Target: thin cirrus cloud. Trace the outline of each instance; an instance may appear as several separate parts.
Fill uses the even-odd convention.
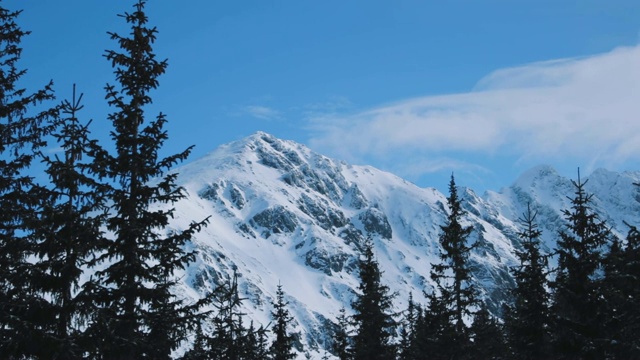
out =
[[[244,107],[244,111],[253,117],[264,120],[277,120],[281,118],[281,113],[274,109],[265,106],[253,105],[248,106]]]
[[[615,167],[640,154],[640,46],[616,48],[610,52],[587,57],[555,60],[498,70],[481,79],[471,92],[447,95],[420,97],[342,117],[332,115],[311,119],[311,126],[314,135],[310,141],[312,147],[327,151],[352,161],[366,158],[379,157],[396,162],[399,154],[425,155],[445,158],[450,152],[462,156],[466,153],[475,155],[508,154],[516,161],[525,159],[543,162],[572,159],[595,166]],[[437,171],[446,161],[435,167],[424,166],[424,172]],[[412,164],[406,164],[407,171],[411,172]]]

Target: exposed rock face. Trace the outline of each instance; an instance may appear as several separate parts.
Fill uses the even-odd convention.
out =
[[[366,166],[352,166],[314,153],[300,144],[281,140],[264,133],[257,133],[243,140],[223,146],[209,155],[177,170],[189,196],[178,203],[172,229],[184,228],[191,221],[211,216],[211,224],[197,235],[192,245],[197,250],[197,259],[183,275],[183,295],[190,296],[207,291],[236,272],[248,316],[258,323],[267,324],[277,284],[282,283],[291,307],[300,341],[308,349],[321,349],[326,344],[322,337],[334,328],[333,324],[341,306],[349,310],[358,284],[357,269],[358,252],[365,238],[371,236],[375,244],[376,256],[383,271],[383,281],[397,294],[397,311],[403,310],[410,291],[417,302],[425,302],[422,293],[431,289],[429,273],[431,264],[438,262],[438,237],[447,213],[445,196],[434,189],[420,188],[388,173]],[[469,241],[479,243],[471,256],[474,279],[493,308],[497,309],[512,283],[508,268],[516,264],[514,249],[520,248],[517,220],[529,204],[537,210],[545,251],[554,249],[556,230],[565,224],[560,210],[570,207],[567,197],[573,194],[571,182],[545,165],[524,173],[511,187],[479,196],[469,189],[459,188],[466,214],[463,225],[474,228]],[[632,182],[640,182],[640,172],[619,174],[599,169],[590,176],[586,189],[594,194],[594,207],[620,235],[627,232],[624,221],[640,225],[640,199]]]
[[[295,231],[298,223],[296,216],[283,206],[278,205],[274,207],[266,209],[255,215],[250,222],[256,229],[265,228],[262,234],[267,239],[271,234],[292,233]]]
[[[380,235],[384,239],[392,239],[392,229],[386,216],[382,211],[376,208],[369,208],[364,212],[359,215],[359,219],[362,223],[364,229],[367,233]]]

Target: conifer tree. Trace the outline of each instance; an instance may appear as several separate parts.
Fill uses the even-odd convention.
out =
[[[205,359],[210,356],[210,348],[211,348],[209,344],[210,338],[206,336],[202,327],[202,323],[198,322],[195,326],[194,337],[191,349],[185,352],[181,359],[184,360],[194,360]]]
[[[352,317],[355,327],[355,333],[353,337],[353,357],[357,360],[391,359],[395,357],[395,346],[391,343],[395,330],[396,323],[393,317],[392,308],[392,300],[394,295],[390,293],[388,286],[382,284],[381,277],[382,273],[373,253],[373,241],[369,235],[364,245],[363,253],[358,265],[360,281],[358,288],[359,291],[352,305],[354,312]]]
[[[434,292],[426,295],[429,301],[427,308],[418,313],[415,330],[414,342],[412,345],[412,352],[417,355],[419,360],[421,355],[427,356],[431,359],[461,359],[465,354],[468,343],[467,339],[463,342],[458,334],[452,321],[453,316],[451,310],[441,297]]]
[[[610,237],[610,230],[591,208],[592,196],[587,194],[584,187],[586,183],[582,181],[578,172],[578,181],[572,181],[575,188],[575,195],[571,199],[571,208],[563,211],[568,227],[561,231],[557,249],[558,257],[558,266],[555,279],[551,284],[553,289],[552,304],[553,346],[557,355],[562,358],[603,358],[602,325],[603,320],[598,315],[602,314],[603,306],[600,296],[600,272],[602,268],[602,248]]]
[[[264,359],[268,358],[267,338],[266,334],[267,330],[262,326],[256,329],[252,321],[247,331],[247,335],[243,351],[243,355],[242,358],[247,360],[260,359]]]
[[[333,337],[332,350],[333,354],[341,360],[348,360],[352,358],[351,349],[351,338],[349,334],[349,319],[346,314],[346,310],[343,306],[339,312],[337,319],[337,327]]]
[[[467,240],[473,228],[462,226],[461,222],[465,212],[462,207],[461,201],[458,197],[454,176],[452,174],[449,186],[449,196],[447,200],[449,211],[445,224],[441,226],[439,264],[432,264],[431,277],[437,286],[429,297],[430,301],[429,307],[425,315],[425,325],[429,324],[433,329],[423,331],[432,335],[428,342],[432,351],[438,351],[449,352],[450,358],[460,358],[462,349],[469,343],[468,330],[464,322],[464,317],[469,317],[473,314],[472,309],[476,304],[477,290],[472,281],[470,267],[468,259],[471,251],[475,245],[467,245]],[[458,346],[448,346],[453,343]]]
[[[271,331],[275,336],[275,338],[270,348],[270,358],[273,360],[285,360],[294,359],[296,356],[293,350],[293,343],[294,337],[289,332],[288,328],[293,318],[291,316],[288,309],[287,310],[288,303],[284,298],[284,292],[281,284],[278,284],[275,302],[272,304],[274,308],[272,312],[272,317],[275,323],[273,325]]]
[[[212,330],[205,334],[201,323],[197,324],[193,348],[184,355],[184,359],[191,359],[232,360],[255,359],[263,358],[266,353],[264,341],[264,328],[255,329],[253,321],[248,329],[243,325],[243,318],[245,314],[240,311],[240,307],[244,298],[240,298],[236,273],[232,278],[222,284],[212,293],[213,297],[212,324]]]
[[[227,285],[219,287],[214,294],[214,299],[215,315],[213,319],[214,330],[211,339],[211,353],[208,357],[212,359],[221,359],[236,360],[241,358],[243,348],[246,344],[246,330],[242,322],[242,316],[246,315],[240,312],[239,307],[244,299],[240,298],[238,291],[237,275],[236,273]]]
[[[546,289],[547,285],[546,275],[548,262],[546,257],[541,254],[539,237],[541,233],[536,222],[537,211],[532,211],[528,204],[527,210],[519,220],[522,229],[518,234],[521,240],[522,250],[516,250],[516,254],[520,261],[520,265],[510,270],[515,281],[515,287],[512,291],[513,305],[505,316],[505,324],[510,348],[516,358],[525,359],[541,359],[549,357],[549,295]]]
[[[114,110],[108,117],[114,127],[110,135],[116,148],[112,153],[96,146],[92,155],[95,159],[94,173],[114,186],[106,194],[111,206],[106,228],[112,235],[112,240],[98,259],[97,265],[104,268],[94,274],[101,283],[88,290],[96,296],[97,312],[90,329],[99,356],[109,358],[167,358],[186,336],[186,329],[196,314],[199,304],[186,304],[171,293],[176,281],[175,272],[194,260],[193,253],[185,251],[183,247],[206,221],[194,222],[185,229],[167,232],[165,228],[174,211],[172,204],[184,197],[183,190],[175,184],[177,173],[167,173],[171,167],[185,159],[190,152],[191,147],[178,154],[162,158],[158,155],[168,135],[164,129],[167,118],[161,113],[151,121],[147,119],[144,108],[152,102],[150,92],[158,87],[158,77],[165,72],[168,62],[158,60],[152,50],[157,30],[147,26],[147,17],[144,11],[145,1],[136,1],[133,12],[121,15],[132,28],[128,37],[109,32],[111,38],[119,45],[120,51],[108,50],[104,56],[112,65],[119,86],[106,85],[108,103]]]
[[[52,82],[32,94],[17,85],[27,71],[17,67],[23,50],[20,46],[23,36],[28,35],[16,22],[21,11],[12,11],[0,5],[0,278],[0,355],[9,358],[17,358],[41,355],[49,346],[47,332],[53,320],[47,311],[48,303],[34,288],[34,267],[28,259],[36,253],[33,231],[40,201],[35,190],[34,180],[27,174],[37,151],[45,145],[44,136],[49,131],[48,120],[56,115],[57,111],[55,107],[38,112],[34,108],[53,99]]]
[[[605,310],[603,318],[605,319],[605,332],[607,357],[618,359],[629,359],[640,358],[640,315],[640,232],[635,226],[630,226],[625,245],[615,239],[604,261],[605,277],[603,283],[602,295],[605,300]]]
[[[404,314],[404,318],[402,320],[400,334],[400,341],[398,345],[398,360],[417,360],[419,356],[415,350],[414,345],[416,341],[416,327],[418,320],[418,312],[419,308],[415,305],[412,293],[410,293],[407,308]]]
[[[50,301],[48,312],[55,320],[51,322],[50,345],[47,350],[47,356],[66,359],[81,358],[84,352],[82,335],[91,310],[91,296],[81,291],[81,277],[91,259],[105,244],[101,229],[106,215],[103,194],[107,186],[101,184],[87,174],[91,164],[87,154],[93,141],[89,139],[88,125],[82,125],[75,114],[83,107],[80,103],[82,95],[76,99],[74,86],[72,101],[64,100],[59,110],[64,116],[56,121],[52,134],[63,150],[63,158],[41,154],[42,160],[46,165],[46,172],[49,176],[51,184],[49,188],[39,187],[42,202],[34,232],[37,243],[34,288]]]
[[[472,341],[467,357],[471,359],[505,359],[507,351],[502,327],[497,320],[490,314],[484,302],[474,316],[473,322],[469,330],[471,335]]]

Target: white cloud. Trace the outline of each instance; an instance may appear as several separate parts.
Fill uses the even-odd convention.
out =
[[[259,119],[266,120],[277,120],[281,118],[281,113],[274,109],[264,106],[255,105],[252,105],[244,107],[244,111],[254,117]]]
[[[47,154],[56,154],[64,152],[64,148],[62,146],[58,146],[56,147],[51,147],[46,149],[45,152]]]
[[[527,159],[541,162],[574,159],[579,163],[611,167],[638,156],[640,152],[640,46],[618,48],[607,53],[586,57],[548,61],[495,71],[479,81],[473,92],[416,98],[342,117],[326,116],[310,120],[314,134],[310,142],[312,147],[335,154],[351,161],[374,157],[395,161],[400,157],[392,154],[430,155],[435,158],[448,153],[481,155],[510,154],[517,160]],[[404,165],[409,173],[414,165],[408,163]],[[424,166],[425,173],[434,167]]]

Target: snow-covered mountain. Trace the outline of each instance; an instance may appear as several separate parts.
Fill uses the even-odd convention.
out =
[[[210,225],[197,235],[192,245],[198,252],[197,260],[184,272],[182,289],[184,296],[196,298],[237,272],[247,316],[260,324],[268,324],[277,285],[282,283],[300,342],[319,357],[328,343],[323,337],[330,332],[341,307],[349,310],[358,282],[356,270],[359,249],[368,233],[373,237],[377,259],[384,273],[383,280],[397,295],[395,303],[398,311],[405,309],[410,292],[418,302],[424,302],[423,292],[431,289],[429,274],[431,263],[437,262],[439,228],[446,216],[446,196],[432,188],[421,188],[394,175],[368,166],[356,166],[330,159],[294,142],[281,140],[260,131],[245,139],[222,146],[205,157],[177,169],[180,183],[189,195],[176,205],[176,216],[169,230],[184,228],[193,220],[200,220],[210,216]],[[480,244],[472,255],[474,276],[486,298],[495,306],[499,303],[511,281],[508,270],[515,263],[514,248],[519,247],[517,221],[528,204],[539,211],[538,219],[547,249],[553,249],[557,230],[563,223],[561,210],[570,207],[568,197],[575,192],[570,180],[561,176],[548,166],[530,169],[508,188],[480,196],[462,186],[459,191],[469,215],[464,219],[474,230],[470,239]],[[633,183],[640,181],[640,172],[616,173],[598,169],[589,176],[587,190],[594,194],[595,208],[619,234],[627,233],[624,221],[640,225],[640,198]]]

